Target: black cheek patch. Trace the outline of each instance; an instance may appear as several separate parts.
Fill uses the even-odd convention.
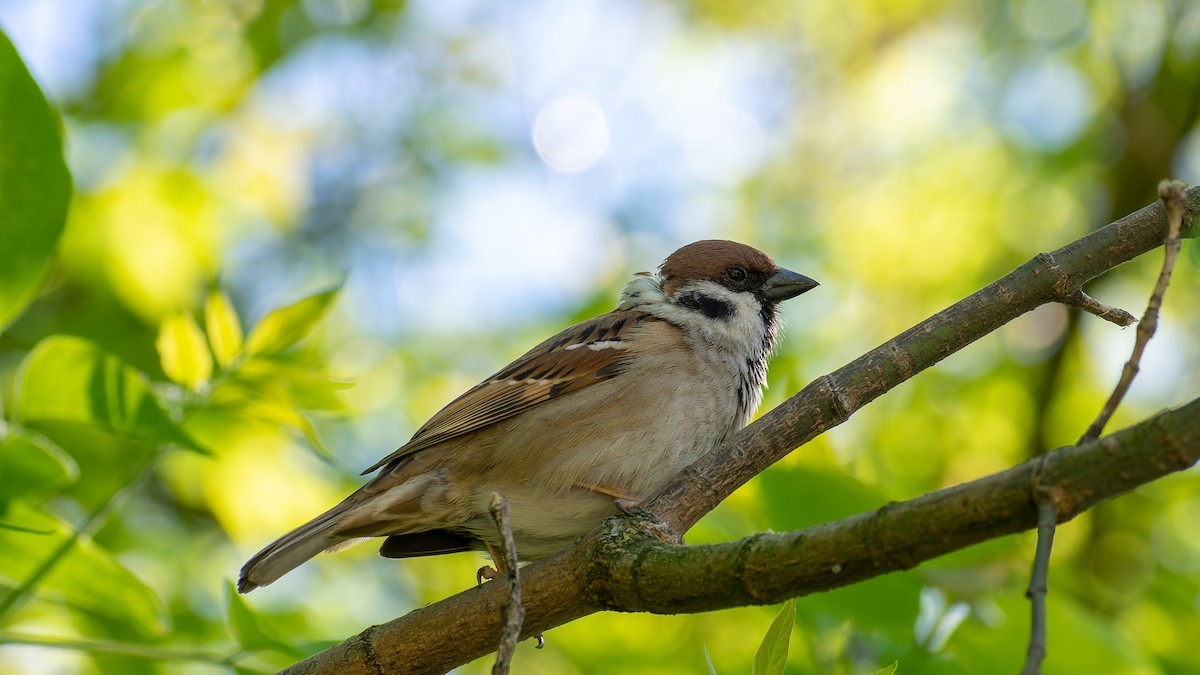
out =
[[[695,293],[690,293],[679,297],[678,304],[698,311],[710,318],[717,319],[727,319],[733,316],[734,308],[732,304],[720,299]]]

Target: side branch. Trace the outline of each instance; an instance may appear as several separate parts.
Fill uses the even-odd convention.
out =
[[[1184,183],[1176,181],[1163,181],[1159,188],[1168,211],[1168,230],[1164,243],[1164,260],[1161,271],[1143,316],[1137,327],[1135,342],[1131,356],[1124,365],[1120,379],[1100,413],[1080,438],[1080,443],[1099,437],[1129,389],[1140,368],[1141,358],[1149,341],[1157,330],[1159,312],[1181,247],[1180,237],[1184,210],[1187,205]]]

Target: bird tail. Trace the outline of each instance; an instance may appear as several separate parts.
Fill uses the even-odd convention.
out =
[[[258,587],[268,585],[298,566],[323,551],[334,552],[356,542],[360,538],[335,534],[343,516],[356,504],[347,499],[323,514],[289,532],[267,546],[251,558],[241,569],[237,587],[239,593],[246,593]]]

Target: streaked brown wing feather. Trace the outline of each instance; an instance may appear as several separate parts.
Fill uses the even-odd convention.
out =
[[[476,431],[519,414],[537,405],[619,375],[628,353],[621,345],[630,330],[647,320],[657,320],[644,312],[634,310],[611,312],[570,327],[541,343],[506,367],[457,398],[436,414],[419,429],[408,443],[364,471],[364,475],[392,462],[452,438]]]

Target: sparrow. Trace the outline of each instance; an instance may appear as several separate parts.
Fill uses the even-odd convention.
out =
[[[665,487],[678,472],[721,444],[748,422],[762,400],[768,360],[781,330],[777,304],[817,287],[815,280],[780,267],[761,251],[733,241],[707,240],[686,245],[668,256],[656,273],[639,273],[625,286],[615,310],[562,330],[448,404],[424,424],[407,443],[363,472],[378,474],[336,506],[279,538],[254,556],[242,567],[237,587],[241,594],[271,583],[322,551],[336,551],[364,538],[384,537],[379,553],[386,558],[403,558],[475,550],[497,551],[499,536],[488,510],[493,491],[507,497],[518,555],[524,560],[543,558],[567,547],[607,517],[626,510]]]

